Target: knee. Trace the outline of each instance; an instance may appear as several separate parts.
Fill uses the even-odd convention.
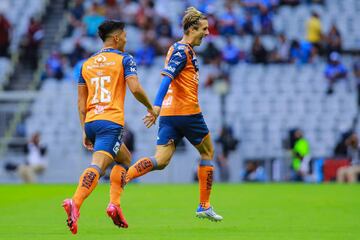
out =
[[[166,158],[162,157],[156,158],[155,156],[155,159],[157,163],[156,169],[158,170],[162,170],[163,169],[169,164],[170,160],[170,158]]]
[[[212,160],[214,156],[214,151],[211,147],[211,149],[209,149],[206,151],[202,153],[201,154],[201,158],[207,160]]]
[[[124,150],[123,157],[121,159],[121,163],[127,166],[130,166],[132,157],[132,155],[127,149],[125,152]]]

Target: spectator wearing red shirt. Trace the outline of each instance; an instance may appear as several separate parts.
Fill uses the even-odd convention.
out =
[[[0,57],[7,57],[9,56],[9,52],[8,52],[10,44],[10,39],[11,25],[4,15],[2,14],[0,14]]]

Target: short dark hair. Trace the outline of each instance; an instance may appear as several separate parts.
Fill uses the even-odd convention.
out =
[[[105,20],[98,28],[98,34],[101,39],[105,42],[105,41],[109,35],[110,34],[117,30],[119,30],[123,31],[125,26],[124,22],[120,21],[112,20]]]

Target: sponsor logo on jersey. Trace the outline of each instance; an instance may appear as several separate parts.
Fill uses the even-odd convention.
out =
[[[100,64],[106,62],[107,58],[106,60],[106,57],[100,54],[101,55],[98,55],[95,59],[95,63]]]

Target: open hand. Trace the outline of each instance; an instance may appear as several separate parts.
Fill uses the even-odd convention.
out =
[[[90,139],[88,139],[84,131],[83,134],[83,145],[87,150],[92,151],[93,151],[93,146],[94,148],[92,141],[91,143]]]
[[[160,112],[160,107],[155,106],[151,109],[148,109],[148,113],[143,119],[144,123],[147,128],[149,128],[156,123],[157,118]]]

